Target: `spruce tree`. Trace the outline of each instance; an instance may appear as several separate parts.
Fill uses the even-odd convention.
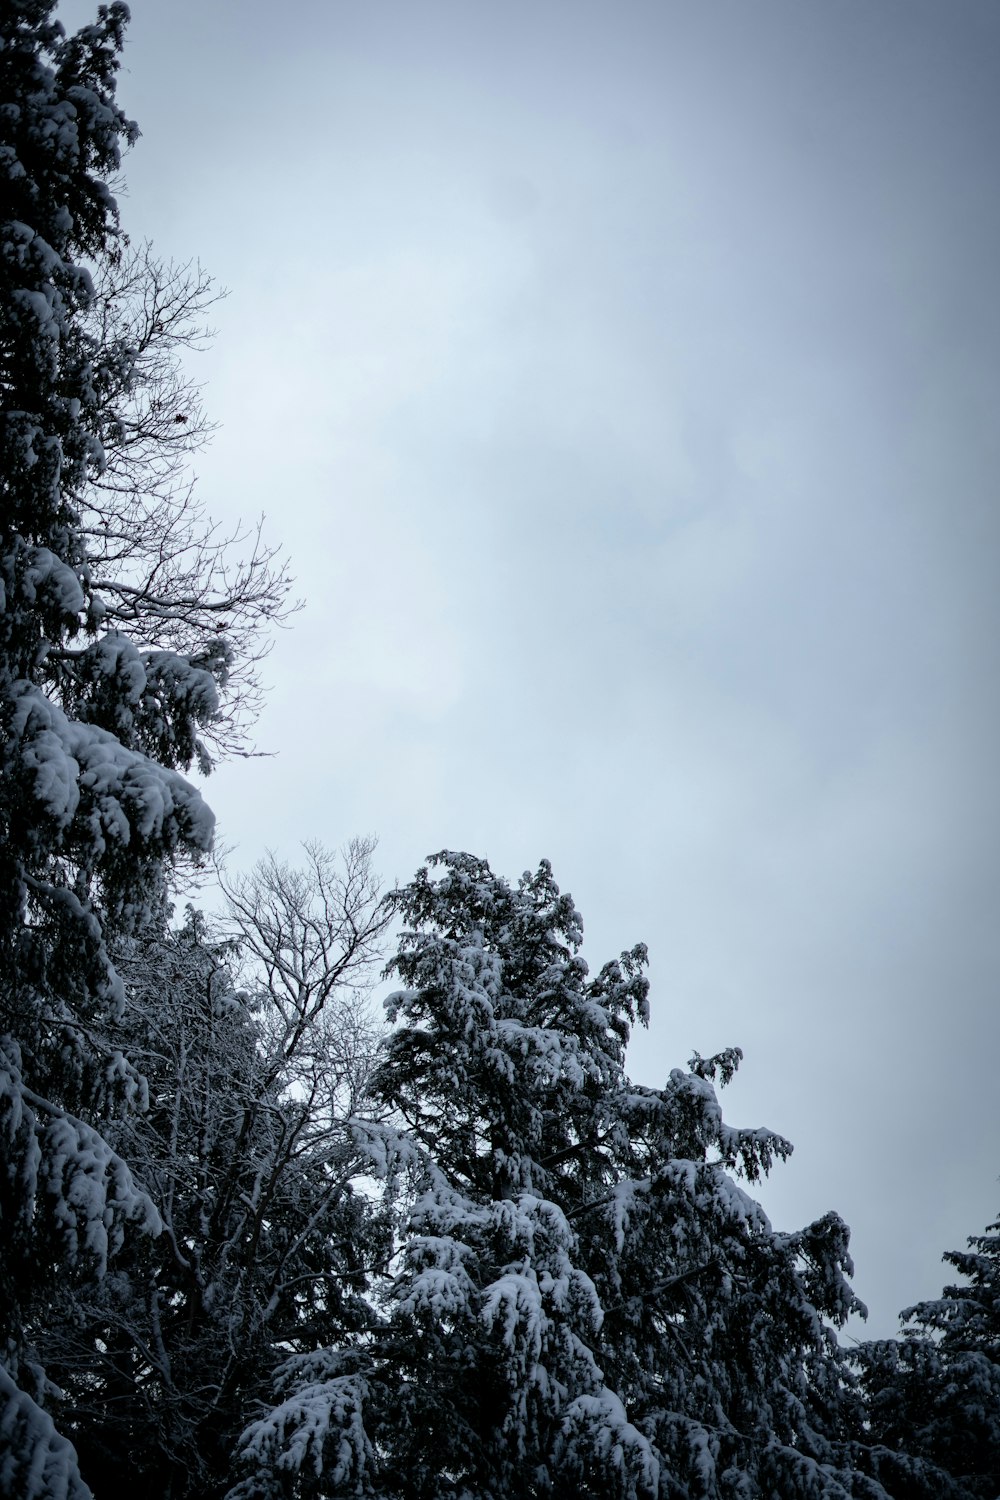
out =
[[[110,185],[137,131],[115,102],[115,81],[128,11],[121,3],[99,7],[96,21],[70,36],[54,18],[52,0],[2,0],[0,15],[0,923],[0,1486],[10,1493],[84,1494],[70,1449],[45,1412],[48,1384],[25,1342],[25,1330],[56,1282],[102,1274],[129,1221],[150,1232],[159,1228],[157,1212],[106,1138],[104,1123],[142,1093],[140,1074],[109,1038],[121,1015],[125,992],[109,954],[109,935],[136,933],[159,908],[173,862],[203,855],[212,844],[213,815],[181,773],[195,760],[205,767],[202,740],[223,707],[232,651],[221,637],[156,637],[156,611],[122,607],[121,591],[103,597],[94,570],[114,563],[94,540],[92,499],[148,369],[125,324],[106,325],[96,314],[95,282],[119,265],[125,243]]]
[[[403,929],[393,969],[404,985],[387,1002],[394,1023],[373,1088],[388,1114],[356,1123],[399,1197],[398,1251],[381,1300],[382,1326],[364,1339],[286,1366],[276,1407],[247,1430],[244,1453],[252,1474],[240,1495],[388,1494],[406,1500],[502,1500],[506,1497],[795,1497],[811,1500],[885,1496],[877,1481],[856,1472],[852,1443],[861,1431],[856,1392],[834,1332],[853,1307],[847,1229],[834,1213],[796,1234],[778,1234],[736,1177],[754,1180],[791,1147],[771,1130],[737,1130],[724,1123],[712,1079],[730,1077],[740,1057],[735,1050],[673,1072],[662,1089],[636,1086],[625,1072],[625,1049],[633,1023],[647,1019],[646,950],[639,944],[591,977],[581,953],[582,919],[545,862],[513,887],[471,855],[444,853],[394,898]]]
[[[970,1237],[967,1250],[947,1252],[944,1257],[966,1281],[945,1287],[941,1297],[920,1303],[902,1312],[904,1327],[901,1339],[876,1341],[861,1346],[857,1355],[868,1397],[870,1432],[869,1464],[897,1500],[995,1500],[1000,1488],[1000,1224],[990,1224],[984,1234]]]

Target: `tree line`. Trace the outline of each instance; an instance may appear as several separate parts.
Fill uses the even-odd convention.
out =
[[[693,1500],[994,1500],[1000,1490],[1000,1224],[947,1257],[961,1281],[905,1313],[901,1337],[844,1348],[837,1332],[856,1309],[847,1227],[834,1212],[791,1234],[774,1229],[751,1190],[792,1148],[779,1134],[726,1124],[718,1098],[742,1059],[737,1047],[673,1070],[662,1089],[636,1085],[625,1069],[628,1037],[650,1014],[642,944],[591,971],[582,955],[582,918],[546,862],[510,882],[472,854],[444,850],[387,897],[377,888],[371,843],[307,847],[301,869],[267,858],[241,878],[217,871],[221,916],[183,902],[186,879],[212,855],[213,815],[185,773],[247,747],[269,628],[294,608],[285,564],[257,529],[226,536],[201,510],[187,467],[210,428],[182,358],[204,340],[215,287],[197,266],[167,265],[123,232],[112,187],[137,130],[115,100],[127,8],[101,5],[94,23],[68,36],[48,0],[0,0],[0,495],[0,1492],[33,1500],[86,1500],[134,1487],[164,1500],[390,1497],[394,1500],[500,1500],[509,1497]],[[385,962],[395,985],[382,1019],[371,1010],[371,989]]]

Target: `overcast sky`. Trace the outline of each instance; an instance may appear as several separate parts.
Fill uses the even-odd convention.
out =
[[[512,877],[546,856],[583,911],[592,968],[639,939],[651,947],[653,1024],[631,1053],[635,1076],[654,1084],[691,1055],[738,1043],[747,1059],[725,1102],[733,1124],[771,1124],[795,1141],[796,1154],[761,1195],[777,1224],[791,1229],[834,1207],[852,1224],[858,1293],[871,1304],[870,1332],[892,1333],[900,1307],[941,1290],[940,1254],[981,1229],[1000,1209],[998,659],[1000,408],[1000,7],[992,0],[617,0],[325,0],[282,6],[251,0],[135,0],[120,97],[144,133],[127,166],[126,228],[175,258],[198,257],[231,292],[198,373],[221,433],[198,465],[205,504],[221,518],[266,513],[268,536],[286,546],[306,607],[275,647],[258,743],[275,758],[220,768],[207,787],[225,836],[247,864],[269,847],[294,859],[299,840],[378,833],[383,876],[405,881],[429,851],[465,847]]]

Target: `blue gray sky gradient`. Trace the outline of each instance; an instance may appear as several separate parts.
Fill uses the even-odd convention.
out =
[[[217,311],[218,341],[196,366],[221,433],[198,464],[205,504],[222,519],[266,513],[268,535],[286,545],[307,605],[271,656],[259,744],[275,758],[219,768],[207,790],[239,860],[377,832],[384,876],[405,881],[428,851],[467,847],[512,876],[545,855],[583,910],[593,965],[640,938],[651,946],[653,1025],[633,1046],[632,1071],[652,1084],[691,1054],[739,1043],[747,1058],[726,1102],[733,1123],[773,1125],[797,1145],[761,1196],[777,1223],[792,1228],[834,1207],[853,1225],[857,1280],[875,1334],[894,1331],[898,1309],[941,1288],[941,1258],[1000,1209],[998,657],[1000,410],[1000,10],[992,0],[663,0],[663,4],[575,0],[304,0],[286,7],[252,0],[135,0],[121,99],[144,133],[127,164],[126,225],[176,259],[197,256],[232,293]]]

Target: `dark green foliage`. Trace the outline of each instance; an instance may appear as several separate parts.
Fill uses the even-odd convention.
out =
[[[141,910],[159,889],[164,865],[177,851],[206,848],[212,821],[199,796],[177,776],[65,712],[60,701],[64,660],[96,626],[101,608],[92,594],[76,496],[104,461],[97,433],[100,392],[112,366],[119,381],[132,358],[125,348],[99,349],[85,327],[93,286],[84,262],[117,254],[117,212],[107,184],[135,130],[115,104],[114,87],[126,8],[102,8],[95,24],[67,39],[45,0],[6,0],[0,12],[0,545],[0,1140],[3,1154],[0,1331],[11,1373],[17,1378],[21,1330],[37,1292],[56,1274],[99,1272],[120,1239],[123,1217],[153,1225],[156,1216],[93,1125],[129,1091],[130,1070],[118,1066],[102,1041],[105,1024],[121,1003],[121,987],[106,953],[106,918]]]
[[[798,1234],[778,1235],[731,1174],[754,1178],[791,1148],[770,1130],[736,1131],[723,1122],[711,1078],[731,1076],[740,1056],[734,1050],[675,1071],[662,1090],[632,1085],[623,1066],[630,1025],[646,1016],[645,950],[638,946],[591,978],[580,955],[581,919],[544,864],[513,888],[472,855],[442,854],[393,899],[405,926],[392,968],[405,985],[388,1003],[395,1025],[373,1079],[373,1094],[396,1116],[396,1131],[372,1119],[368,1136],[401,1200],[399,1253],[382,1301],[383,1325],[365,1339],[285,1370],[281,1404],[248,1431],[244,1452],[266,1494],[386,1494],[405,1500],[498,1500],[507,1496],[685,1496],[883,1497],[880,1485],[854,1471],[852,1442],[858,1430],[857,1396],[833,1331],[853,1307],[846,1227],[832,1214]]]
[[[857,1357],[867,1395],[871,1435],[870,1463],[896,1500],[952,1500],[994,1500],[1000,1490],[1000,1223],[994,1223],[981,1235],[970,1237],[968,1251],[947,1253],[944,1258],[967,1280],[964,1285],[947,1286],[940,1298],[923,1302],[903,1312],[903,1338],[861,1345]]]
[[[184,505],[148,532],[136,523],[156,516],[155,503],[95,522],[94,496],[109,473],[108,450],[127,448],[144,381],[171,375],[132,335],[136,320],[103,317],[127,247],[110,185],[137,130],[115,103],[115,81],[128,11],[122,3],[99,7],[96,22],[67,37],[49,0],[3,0],[0,4],[0,1361],[2,1365],[0,1480],[11,1493],[84,1494],[69,1448],[46,1415],[55,1395],[25,1339],[57,1290],[85,1296],[123,1245],[127,1224],[154,1234],[160,1228],[156,1209],[111,1141],[117,1117],[142,1094],[142,1078],[120,1044],[126,994],[108,949],[153,925],[176,862],[204,857],[211,845],[214,819],[200,795],[179,773],[195,760],[207,768],[202,737],[220,717],[233,654],[216,633],[218,554],[176,526]],[[269,590],[243,589],[235,612],[253,615],[283,593],[281,578]],[[135,588],[135,561],[152,552],[165,589]]]

